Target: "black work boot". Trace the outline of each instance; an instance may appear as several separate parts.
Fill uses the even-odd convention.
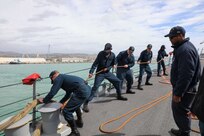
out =
[[[127,98],[120,95],[118,95],[117,98],[119,100],[127,101],[128,99]]]
[[[83,126],[83,120],[82,119],[80,120],[78,119],[75,121],[78,128],[82,128]]]
[[[145,85],[154,85],[148,81],[146,81]]]
[[[190,136],[190,133],[188,132],[183,132],[177,129],[172,128],[171,131],[171,133],[175,135],[176,136]]]
[[[149,77],[147,76],[146,80],[145,85],[153,85],[153,84],[149,82],[149,81],[151,77]]]
[[[141,88],[141,83],[139,81],[137,88],[139,90],[143,90],[142,86]]]
[[[131,91],[133,90],[127,89],[126,92],[128,94],[135,94],[135,92]]]
[[[163,70],[163,75],[166,76],[168,76],[167,72],[166,74],[166,69]]]
[[[80,108],[79,107],[76,111],[77,119],[75,122],[76,122],[77,127],[82,128],[83,126],[82,113]]]
[[[78,130],[74,130],[76,131],[72,131],[69,135],[66,136],[80,136],[80,134]]]
[[[156,75],[159,77],[161,77],[161,75],[159,74]]]
[[[181,131],[180,131],[176,129],[173,129],[172,127],[171,132],[171,133],[175,135],[176,136],[180,136],[181,135]]]
[[[88,103],[84,103],[82,110],[87,113],[89,112]]]
[[[165,73],[162,75],[167,76],[169,75]]]
[[[75,120],[69,120],[68,122],[71,129],[71,133],[67,136],[80,136],[80,134],[78,130],[77,129],[76,125]]]

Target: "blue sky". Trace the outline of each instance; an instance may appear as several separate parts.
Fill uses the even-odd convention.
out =
[[[130,46],[134,46],[136,48],[135,55],[137,55],[146,48],[147,44],[151,43],[153,46],[153,52],[156,54],[161,45],[165,44],[167,48],[167,51],[171,51],[171,44],[168,38],[164,38],[164,35],[168,33],[171,27],[178,25],[183,26],[187,31],[186,36],[189,37],[196,47],[201,49],[204,45],[204,44],[200,44],[204,39],[204,0],[198,0],[189,1],[185,0],[170,0],[166,1],[162,0],[0,0],[0,51],[13,51],[23,53],[48,53],[48,46],[50,43],[50,53],[84,53],[95,54],[102,50],[103,50],[105,43],[110,42],[113,46],[113,50],[116,54],[120,51],[125,50]]]

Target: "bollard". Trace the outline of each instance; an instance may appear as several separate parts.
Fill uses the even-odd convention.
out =
[[[29,126],[29,121],[33,120],[32,119],[32,116],[29,114],[27,115],[20,120],[10,126],[4,130],[5,136],[31,136]],[[9,117],[1,122],[0,124],[5,122],[12,118],[12,117],[13,116]]]
[[[41,114],[42,118],[42,129],[43,133],[48,135],[51,134],[57,134],[57,129],[58,125],[60,122],[59,118],[60,110],[60,105],[61,107],[60,103],[58,103],[54,102],[54,103],[43,104],[38,110]]]
[[[42,135],[40,136],[66,136],[71,133],[71,129],[67,126],[67,122],[66,124],[61,124],[61,126],[59,129],[58,126],[60,122],[60,108],[61,104],[59,103],[54,102],[54,103],[43,104],[42,106],[38,108],[38,110],[41,114],[42,120]]]

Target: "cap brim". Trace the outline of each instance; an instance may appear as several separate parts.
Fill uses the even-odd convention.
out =
[[[168,34],[163,37],[172,37],[177,35],[174,34]]]
[[[169,34],[165,35],[163,36],[165,37],[169,37]]]
[[[112,48],[108,48],[110,49],[104,49],[104,51],[112,50]]]

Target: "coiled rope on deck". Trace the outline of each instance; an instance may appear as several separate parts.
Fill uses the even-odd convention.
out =
[[[160,103],[160,102],[166,100],[170,95],[171,97],[172,92],[171,91],[169,92],[165,95],[158,98],[146,104],[141,106],[142,107],[136,108],[135,108],[122,115],[112,119],[104,123],[103,123],[99,126],[99,130],[103,133],[105,133],[109,134],[114,133],[120,130],[129,122],[134,118],[144,112],[156,105]],[[130,117],[125,121],[117,128],[111,131],[105,130],[103,127],[108,124],[117,120],[121,119],[121,118],[126,116],[133,112],[136,112],[134,111],[139,111],[135,113],[135,114]]]
[[[99,126],[99,130],[103,133],[105,133],[109,134],[114,133],[120,130],[129,122],[134,118],[144,112],[156,105],[165,100],[172,95],[172,91],[169,91],[168,93],[148,103],[141,106],[142,107],[136,108],[135,108],[122,115],[115,118],[111,119],[108,121],[104,123],[103,123]],[[133,112],[137,112],[135,114],[130,117],[125,121],[118,127],[111,131],[110,130],[106,130],[105,131],[104,126],[110,123],[118,120],[121,119],[121,118],[126,116]],[[169,81],[164,78],[165,79],[164,81],[169,84]]]

